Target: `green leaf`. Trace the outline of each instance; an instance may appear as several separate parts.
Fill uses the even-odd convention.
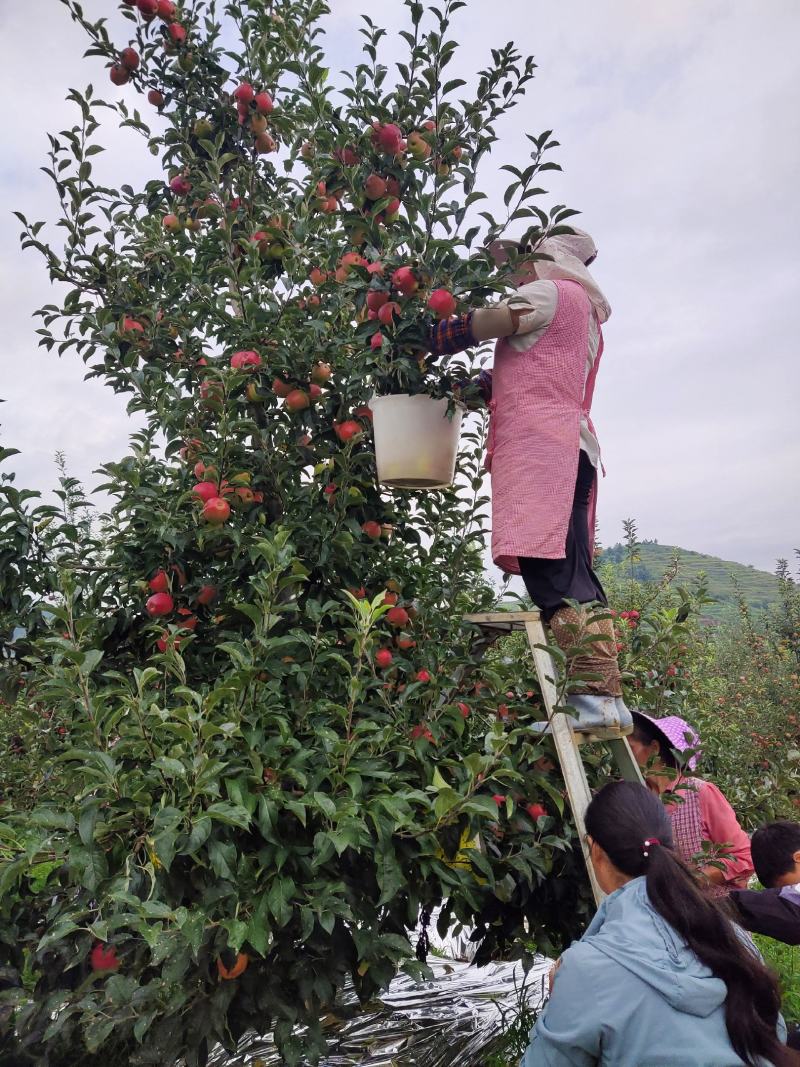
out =
[[[218,802],[209,806],[206,811],[209,818],[227,825],[238,827],[245,830],[249,828],[251,820],[251,816],[247,809],[239,805],[226,802]]]

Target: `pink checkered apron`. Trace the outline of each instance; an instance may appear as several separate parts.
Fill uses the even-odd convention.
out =
[[[691,867],[698,870],[702,865],[699,858],[703,850],[703,838],[700,793],[704,784],[702,779],[682,778],[673,792],[678,791],[684,802],[670,805],[668,809],[672,825],[674,851]],[[707,895],[716,898],[728,896],[728,889],[723,886],[708,885],[704,888]]]
[[[554,319],[542,337],[528,349],[518,352],[504,339],[497,343],[494,363],[486,467],[492,474],[492,555],[496,565],[509,573],[519,573],[518,557],[564,559],[579,457],[581,416],[589,416],[602,349],[602,338],[590,375],[585,379],[590,315],[595,314],[584,288],[574,281],[557,280],[558,300]],[[594,499],[590,508],[590,538],[594,532]]]

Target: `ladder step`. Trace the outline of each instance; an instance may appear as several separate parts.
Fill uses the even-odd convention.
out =
[[[505,612],[496,612],[472,614],[464,616],[464,621],[488,630],[495,630],[501,632],[511,632],[517,630],[525,630],[526,624],[540,622],[540,612],[535,611]]]

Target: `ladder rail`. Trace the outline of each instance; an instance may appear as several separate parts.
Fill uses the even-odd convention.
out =
[[[586,867],[596,904],[600,903],[604,895],[598,883],[592,862],[587,837],[584,817],[591,799],[591,793],[582,760],[567,716],[554,710],[558,702],[558,694],[555,682],[554,661],[548,652],[540,646],[546,644],[541,620],[527,621],[525,627],[551,728],[552,735],[565,783],[570,804],[578,833]]]
[[[583,856],[596,904],[600,903],[605,895],[599,885],[592,862],[586,834],[585,813],[591,800],[591,792],[580,752],[579,739],[572,729],[569,714],[558,710],[557,670],[554,659],[546,647],[548,643],[539,611],[487,612],[464,616],[464,621],[497,636],[520,630],[525,631],[539,682],[554,744],[563,775],[569,802],[579,836]],[[643,776],[626,737],[609,737],[586,735],[583,740],[603,740],[608,745],[617,770],[623,779],[644,785]]]

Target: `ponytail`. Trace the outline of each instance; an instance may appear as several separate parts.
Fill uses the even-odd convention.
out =
[[[672,823],[661,801],[638,783],[622,781],[608,784],[593,799],[586,812],[586,829],[618,870],[631,877],[644,875],[650,904],[685,941],[690,949],[726,985],[725,1018],[730,1044],[747,1067],[758,1067],[762,1060],[779,1067],[796,1062],[775,1033],[781,1003],[777,983],[755,953],[741,940],[725,912],[701,891],[696,877],[672,850]]]

